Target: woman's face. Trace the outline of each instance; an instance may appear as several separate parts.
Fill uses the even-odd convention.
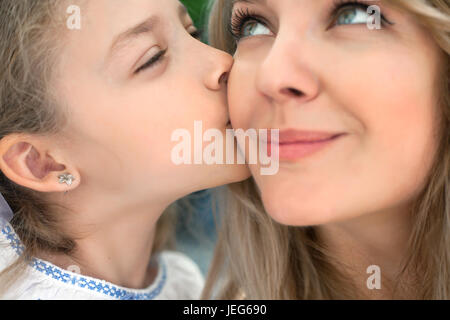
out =
[[[279,145],[280,165],[278,174],[261,176],[258,165],[250,166],[266,208],[275,220],[287,225],[317,225],[373,213],[407,208],[423,186],[437,147],[437,87],[441,53],[429,34],[410,16],[383,2],[362,2],[358,4],[329,0],[273,0],[236,1],[233,8],[232,30],[238,42],[234,65],[229,80],[230,117],[234,128],[280,129]],[[379,5],[381,16],[381,29],[369,29],[367,5]]]
[[[127,192],[137,197],[151,194],[162,201],[170,200],[194,191],[240,180],[247,177],[248,173],[244,165],[174,165],[171,156],[172,150],[180,141],[171,141],[173,131],[186,128],[191,134],[192,145],[194,141],[194,120],[202,121],[203,129],[216,128],[224,133],[229,120],[226,101],[226,79],[233,62],[232,56],[207,46],[193,37],[196,30],[184,7],[177,0],[96,0],[81,3],[81,30],[67,30],[56,88],[60,93],[58,97],[66,106],[69,122],[63,132],[64,142],[63,146],[72,156],[71,160],[81,169],[81,178],[87,184],[98,184],[98,188],[125,196]]]

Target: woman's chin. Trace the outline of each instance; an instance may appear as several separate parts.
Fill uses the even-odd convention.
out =
[[[299,226],[297,227],[320,225],[332,222],[337,219],[336,214],[336,210],[328,209],[327,203],[316,201],[312,199],[302,201],[302,199],[298,197],[287,197],[288,192],[283,193],[286,196],[282,196],[273,192],[270,196],[267,191],[262,190],[262,201],[266,211],[277,223],[288,226]]]

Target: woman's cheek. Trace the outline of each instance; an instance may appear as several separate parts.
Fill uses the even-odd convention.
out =
[[[382,63],[370,73],[365,74],[366,82],[354,87],[365,97],[358,108],[366,129],[366,139],[368,148],[368,154],[373,158],[374,172],[379,171],[381,176],[384,170],[387,181],[391,181],[390,190],[397,198],[410,199],[422,185],[431,166],[431,161],[436,148],[436,140],[434,136],[436,104],[433,98],[433,92],[429,89],[434,80],[427,76],[428,70],[425,74],[420,66],[413,62],[418,59],[409,60],[406,56],[401,62],[397,63],[387,59],[379,59]],[[390,70],[391,74],[383,71]]]
[[[246,78],[246,74],[240,67],[238,62],[236,62],[230,74],[228,82],[228,96],[230,119],[234,128],[248,128],[249,126],[248,120],[250,116],[252,105],[250,102],[255,89],[250,86],[251,82]]]

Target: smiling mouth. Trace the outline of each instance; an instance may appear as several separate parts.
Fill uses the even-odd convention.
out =
[[[297,161],[308,156],[312,155],[328,146],[332,144],[341,138],[348,134],[343,133],[331,135],[327,137],[311,137],[313,136],[298,138],[300,137],[294,138],[290,137],[286,139],[281,138],[278,144],[279,150],[279,159],[282,161]]]
[[[330,141],[339,137],[340,136],[344,135],[342,134],[337,134],[327,138],[315,139],[309,139],[299,140],[289,141],[285,142],[281,141],[279,143],[280,146],[288,145],[301,144],[313,144],[325,142]]]

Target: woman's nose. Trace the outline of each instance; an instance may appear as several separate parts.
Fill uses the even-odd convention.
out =
[[[313,99],[318,95],[320,87],[319,81],[317,76],[311,68],[311,64],[308,63],[308,59],[302,52],[299,45],[294,46],[289,42],[277,39],[266,56],[259,67],[256,77],[256,87],[259,92],[278,104],[282,104],[294,100],[299,103],[309,101]]]

